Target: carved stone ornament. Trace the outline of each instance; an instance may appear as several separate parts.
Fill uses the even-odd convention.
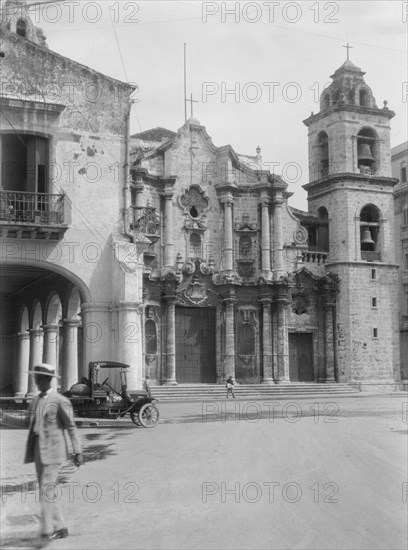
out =
[[[226,272],[223,272],[214,274],[212,278],[214,284],[217,285],[233,284],[237,285],[241,285],[242,283],[242,278],[234,271],[230,271]]]
[[[299,277],[296,277],[296,279],[295,286],[296,290],[300,291],[304,291],[305,287],[305,284],[301,281]]]
[[[294,242],[298,244],[306,244],[308,237],[308,233],[305,227],[300,226],[295,230],[294,235]]]
[[[249,220],[249,216],[247,215],[243,215],[242,218],[242,222],[236,222],[235,227],[235,231],[241,233],[256,233],[257,229],[257,224],[255,223],[250,223]]]
[[[140,261],[144,250],[139,250],[139,246],[135,243],[130,242],[125,238],[118,234],[112,236],[112,245],[115,261],[124,272],[129,273],[136,273],[140,266],[144,264]]]
[[[199,221],[193,220],[188,217],[187,218],[186,220],[185,220],[183,228],[188,231],[192,232],[193,231],[204,232],[207,228],[204,224]]]
[[[207,298],[207,289],[204,284],[200,283],[200,282],[196,280],[186,287],[183,292],[184,296],[192,303],[196,305],[203,303]]]
[[[307,300],[302,296],[297,296],[293,298],[292,307],[292,309],[295,314],[300,315],[308,312],[308,307]]]
[[[208,262],[200,262],[200,270],[203,275],[209,275],[213,273],[214,273],[215,268],[214,261],[211,259],[210,258]]]
[[[145,309],[145,316],[146,320],[153,320],[157,322],[160,318],[159,313],[159,307],[157,306],[147,305]]]
[[[199,186],[193,185],[189,187],[179,199],[180,204],[186,213],[188,213],[194,218],[198,218],[208,206],[209,202],[204,193]]]
[[[193,274],[196,268],[195,263],[192,261],[188,260],[184,263],[183,267],[183,271],[188,274]]]

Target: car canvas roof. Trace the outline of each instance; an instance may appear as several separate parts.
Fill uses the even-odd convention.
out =
[[[108,361],[98,362],[100,361],[95,361],[91,363],[93,364],[91,365],[96,366],[99,368],[130,368],[130,366],[129,365],[117,362]]]

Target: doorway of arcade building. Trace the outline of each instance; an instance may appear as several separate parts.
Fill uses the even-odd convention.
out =
[[[216,383],[216,348],[215,327],[216,317],[214,308],[198,308],[176,307],[176,375],[178,384],[212,383]]]
[[[2,396],[24,395],[36,392],[34,378],[27,373],[34,364],[42,362],[53,364],[59,376],[57,388],[63,392],[77,381],[82,369],[83,341],[82,333],[81,306],[85,296],[82,288],[76,284],[74,276],[69,278],[61,273],[36,265],[28,265],[26,263],[14,265],[0,265],[0,315],[2,343],[0,361],[0,392]]]
[[[289,377],[291,382],[314,382],[313,350],[313,333],[289,333]]]

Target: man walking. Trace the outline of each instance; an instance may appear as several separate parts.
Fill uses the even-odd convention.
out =
[[[0,422],[13,427],[29,427],[24,463],[34,462],[38,479],[42,517],[42,530],[41,535],[43,546],[50,541],[68,536],[68,532],[58,504],[57,479],[61,464],[68,460],[68,450],[65,436],[68,431],[74,453],[75,465],[79,467],[83,462],[80,440],[75,426],[73,409],[69,400],[51,388],[52,377],[56,377],[54,366],[43,363],[34,366],[29,374],[35,376],[35,382],[40,392],[31,402],[24,418],[17,418],[11,415],[1,413]]]

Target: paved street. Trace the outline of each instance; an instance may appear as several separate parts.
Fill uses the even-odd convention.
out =
[[[127,421],[101,423],[97,428],[81,427],[87,462],[83,468],[64,467],[62,474],[61,499],[70,534],[69,538],[51,543],[50,549],[171,549],[175,548],[316,549],[403,549],[407,547],[407,395],[401,394],[306,398],[275,401],[225,401],[210,403],[160,403],[162,422],[154,429],[135,428]],[[3,546],[30,548],[30,539],[38,530],[39,505],[34,492],[21,491],[3,496]],[[2,429],[1,433],[3,490],[13,482],[25,481],[27,490],[34,478],[32,465],[21,466],[26,430]]]

